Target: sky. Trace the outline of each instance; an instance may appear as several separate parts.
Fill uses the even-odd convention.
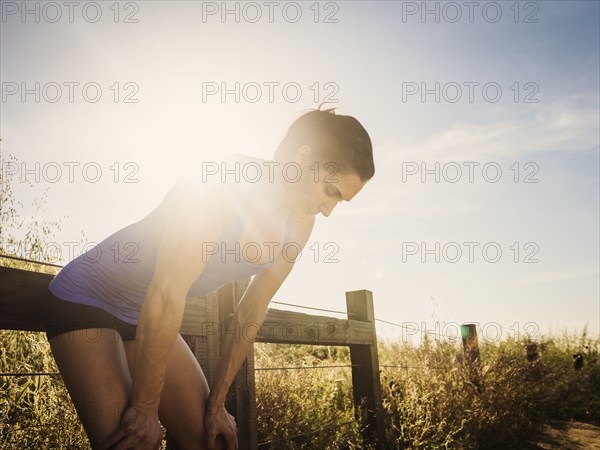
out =
[[[373,292],[375,316],[402,326],[377,325],[380,337],[414,341],[427,330],[453,340],[461,323],[477,323],[480,338],[492,342],[509,336],[538,338],[564,332],[600,332],[599,254],[599,157],[600,3],[595,1],[475,2],[405,2],[399,1],[277,2],[250,2],[148,1],[126,2],[1,2],[0,46],[2,170],[15,172],[14,196],[24,205],[23,215],[62,223],[51,240],[61,247],[62,264],[80,254],[82,246],[69,249],[70,242],[97,242],[152,211],[183,171],[232,152],[270,159],[292,121],[324,101],[339,114],[355,116],[371,135],[377,174],[351,202],[338,206],[328,218],[319,215],[307,248],[273,301],[345,311],[345,292],[365,288]],[[45,195],[44,209],[35,213],[31,201]],[[11,154],[20,161],[17,167],[6,164]]]

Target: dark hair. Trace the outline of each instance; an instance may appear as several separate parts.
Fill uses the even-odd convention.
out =
[[[352,116],[340,115],[334,113],[335,108],[321,110],[321,103],[318,108],[305,113],[295,120],[278,146],[275,157],[285,159],[291,156],[296,149],[305,144],[309,145],[315,153],[315,159],[325,163],[330,162],[336,163],[340,172],[345,173],[353,171],[360,177],[362,181],[366,181],[373,177],[375,171],[371,141],[369,135],[359,121]]]

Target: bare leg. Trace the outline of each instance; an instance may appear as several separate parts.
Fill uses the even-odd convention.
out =
[[[209,393],[209,387],[203,372],[192,352],[182,337],[178,335],[169,355],[163,389],[161,395],[159,407],[159,419],[177,445],[180,450],[205,449],[204,410],[204,405]],[[133,371],[134,354],[136,341],[126,341],[124,345],[130,370]]]
[[[48,341],[61,374],[93,449],[94,449],[117,429],[122,413],[128,405],[131,397],[131,378],[128,367],[122,339],[116,330],[108,328],[93,328],[95,329],[76,330],[61,334]]]

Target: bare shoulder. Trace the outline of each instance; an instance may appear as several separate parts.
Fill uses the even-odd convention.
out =
[[[212,220],[218,217],[225,223],[233,219],[235,211],[234,204],[240,200],[231,186],[216,179],[208,177],[203,178],[202,174],[187,170],[182,173],[163,200],[161,208],[171,215],[185,214],[178,219],[190,222],[206,222],[208,216]]]

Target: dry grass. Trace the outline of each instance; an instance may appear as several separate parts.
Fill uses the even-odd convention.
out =
[[[544,424],[553,419],[573,419],[590,422],[600,421],[600,368],[596,360],[598,340],[589,338],[584,334],[577,337],[566,335],[540,343],[540,359],[530,363],[525,356],[525,342],[507,341],[481,347],[481,364],[479,368],[464,364],[460,347],[442,342],[426,342],[418,347],[395,343],[379,343],[379,362],[408,368],[381,368],[381,377],[388,449],[500,449],[523,448],[524,442],[543,440]],[[260,448],[286,449],[360,449],[368,447],[361,441],[360,424],[354,420],[350,368],[262,370],[256,373],[259,442],[273,442]],[[87,439],[60,376],[1,377],[0,406],[0,441],[6,449],[41,448],[88,448]],[[0,372],[58,372],[45,336],[40,333],[1,330]],[[292,345],[256,344],[256,368],[272,367],[342,365],[350,363],[348,348]],[[576,352],[584,353],[584,367],[580,370],[574,370],[572,356]],[[340,428],[335,425],[350,422]]]

